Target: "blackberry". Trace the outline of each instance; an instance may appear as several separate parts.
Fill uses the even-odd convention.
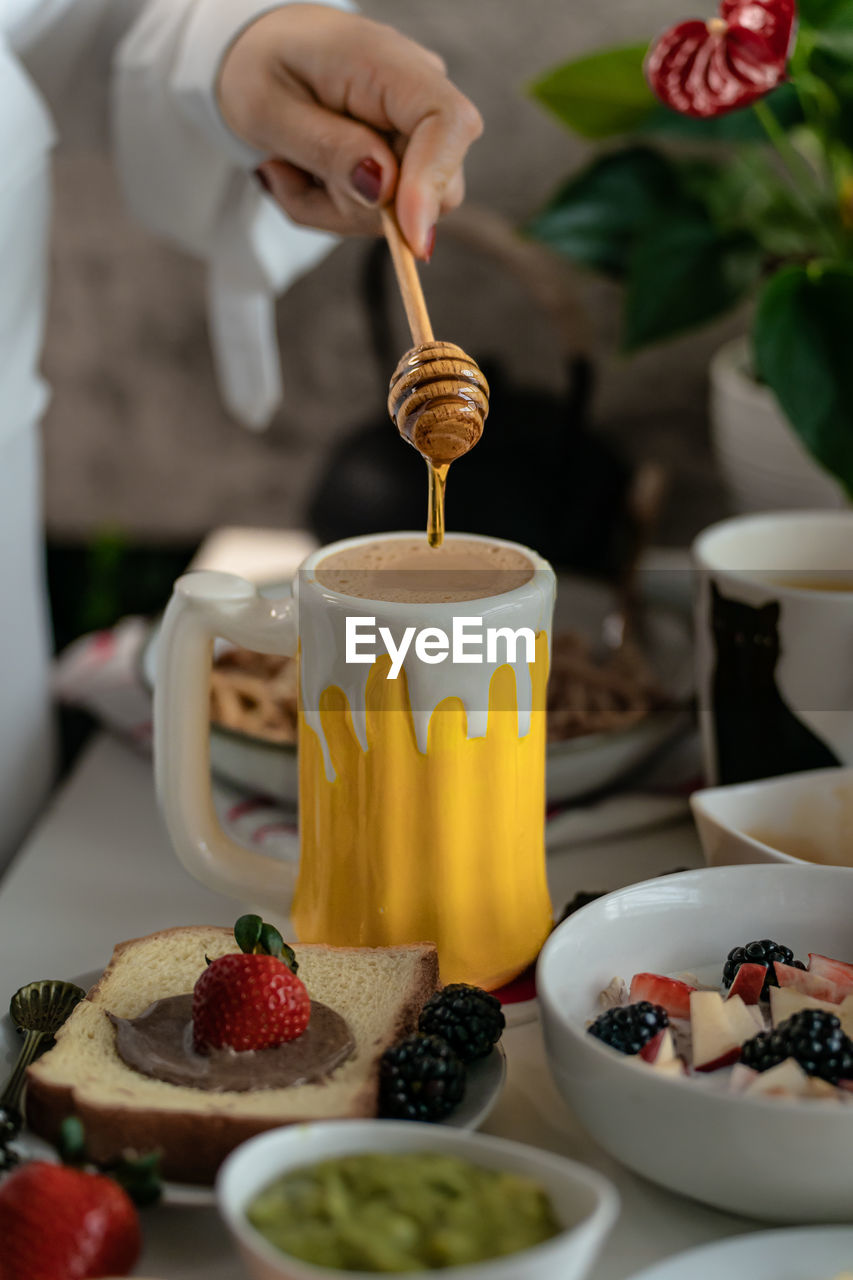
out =
[[[589,1033],[620,1052],[629,1055],[635,1055],[660,1031],[669,1025],[669,1016],[664,1008],[647,1001],[614,1008],[600,1014],[588,1029]]]
[[[824,1009],[803,1009],[793,1015],[772,1031],[760,1033],[742,1046],[741,1061],[747,1066],[762,1073],[790,1057],[795,1059],[806,1073],[837,1085],[839,1079],[853,1079],[853,1041],[843,1032],[839,1018]]]
[[[477,987],[461,983],[447,985],[428,1000],[420,1015],[418,1026],[422,1034],[440,1037],[448,1043],[462,1061],[467,1063],[486,1056],[500,1037],[505,1026],[505,1019],[500,1002],[496,997]]]
[[[761,992],[761,999],[769,999],[769,987],[779,985],[773,968],[774,961],[802,970],[806,967],[804,963],[795,959],[791,949],[768,939],[764,939],[733,948],[729,953],[724,966],[722,979],[724,988],[730,988],[741,965],[747,963],[763,965],[768,971]]]
[[[436,1121],[449,1114],[463,1098],[465,1090],[466,1070],[456,1053],[442,1038],[415,1034],[405,1038],[385,1051],[380,1061],[379,1080],[379,1114],[386,1118],[422,1121]]]

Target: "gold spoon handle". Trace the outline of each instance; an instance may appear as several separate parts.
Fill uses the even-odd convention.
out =
[[[35,1057],[45,1033],[39,1030],[30,1030],[25,1033],[24,1042],[13,1070],[0,1097],[0,1112],[5,1112],[8,1120],[21,1120],[20,1101],[25,1081],[26,1070]]]

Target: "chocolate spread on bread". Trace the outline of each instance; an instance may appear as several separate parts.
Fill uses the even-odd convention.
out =
[[[309,1025],[302,1035],[277,1047],[244,1052],[218,1048],[202,1055],[194,1050],[192,1040],[192,993],[159,999],[137,1018],[127,1019],[108,1014],[116,1029],[116,1050],[125,1064],[145,1075],[173,1084],[209,1091],[246,1091],[299,1085],[322,1080],[355,1052],[355,1041],[344,1018],[326,1005],[312,1000]]]

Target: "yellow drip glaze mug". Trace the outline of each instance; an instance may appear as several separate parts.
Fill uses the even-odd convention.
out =
[[[293,597],[273,602],[240,577],[214,572],[192,572],[177,581],[161,632],[155,699],[155,767],[159,800],[177,855],[189,871],[216,891],[291,918],[300,941],[375,947],[427,940],[437,943],[443,981],[468,981],[494,990],[519,974],[534,960],[552,925],[544,853],[546,698],[555,579],[551,566],[534,552],[503,540],[452,535],[448,539],[522,553],[533,569],[527,582],[479,599],[412,601],[367,599],[332,589],[318,580],[317,569],[328,557],[348,549],[423,535],[391,534],[345,540],[310,554],[297,575]],[[215,636],[259,652],[299,656],[299,846],[292,861],[277,860],[239,845],[224,833],[214,811],[210,785],[209,674]],[[383,626],[393,654],[409,632],[412,643],[399,660],[380,650]]]

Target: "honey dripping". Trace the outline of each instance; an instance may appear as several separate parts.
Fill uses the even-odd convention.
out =
[[[427,460],[429,480],[427,538],[430,546],[437,547],[444,541],[444,510],[446,479],[451,462],[468,452],[479,440],[488,411],[488,383],[476,363],[455,344],[432,341],[413,348],[401,359],[391,379],[388,401],[389,413],[399,432]]]
[[[445,498],[446,480],[450,464],[446,463],[437,465],[427,458],[428,478],[428,504],[427,539],[430,547],[440,547],[443,543],[445,531]]]

